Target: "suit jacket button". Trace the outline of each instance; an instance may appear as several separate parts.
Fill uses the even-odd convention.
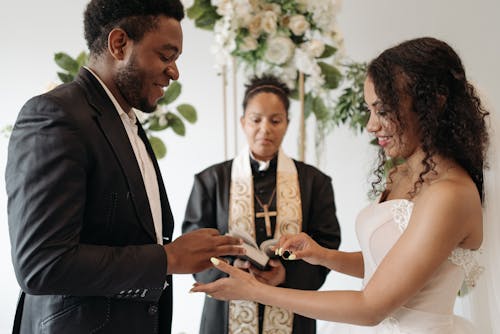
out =
[[[148,310],[148,314],[151,315],[155,315],[157,313],[158,309],[159,308],[155,305],[151,305]]]

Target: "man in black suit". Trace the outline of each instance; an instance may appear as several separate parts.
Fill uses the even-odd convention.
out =
[[[240,254],[239,240],[221,235],[214,229],[205,229],[184,235],[172,242],[173,220],[159,168],[143,129],[136,119],[133,108],[148,112],[153,112],[169,81],[179,79],[176,61],[182,50],[182,33],[180,22],[184,15],[181,3],[177,0],[91,0],[84,14],[85,36],[90,52],[89,65],[82,69],[74,81],[28,101],[21,110],[11,135],[6,172],[9,227],[15,272],[22,291],[14,325],[14,333],[170,333],[172,313],[172,273],[195,273],[210,267],[209,257]]]

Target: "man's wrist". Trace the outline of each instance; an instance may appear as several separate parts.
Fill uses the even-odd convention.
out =
[[[175,273],[176,263],[176,259],[174,255],[171,253],[174,253],[168,250],[171,248],[171,244],[168,244],[163,246],[166,255],[167,267],[166,265],[167,269],[166,275],[171,275]]]

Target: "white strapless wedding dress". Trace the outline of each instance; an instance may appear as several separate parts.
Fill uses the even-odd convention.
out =
[[[470,322],[453,314],[453,309],[457,293],[464,281],[471,287],[483,269],[477,263],[474,251],[457,248],[452,253],[446,262],[442,264],[429,282],[425,285],[423,289],[381,323],[375,327],[358,326],[336,323],[327,323],[318,330],[318,334],[421,334],[477,334]],[[363,286],[369,281],[378,266],[406,228],[413,208],[413,202],[398,199],[370,205],[360,212],[356,221],[356,231],[363,254],[365,275]],[[400,278],[404,281],[404,273]]]

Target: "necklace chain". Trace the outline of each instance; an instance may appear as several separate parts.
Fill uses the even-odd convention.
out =
[[[276,186],[273,190],[273,191],[269,200],[265,205],[266,206],[269,208],[275,195],[276,191]],[[260,199],[256,194],[254,194],[257,201],[261,208],[264,208],[264,205]]]

